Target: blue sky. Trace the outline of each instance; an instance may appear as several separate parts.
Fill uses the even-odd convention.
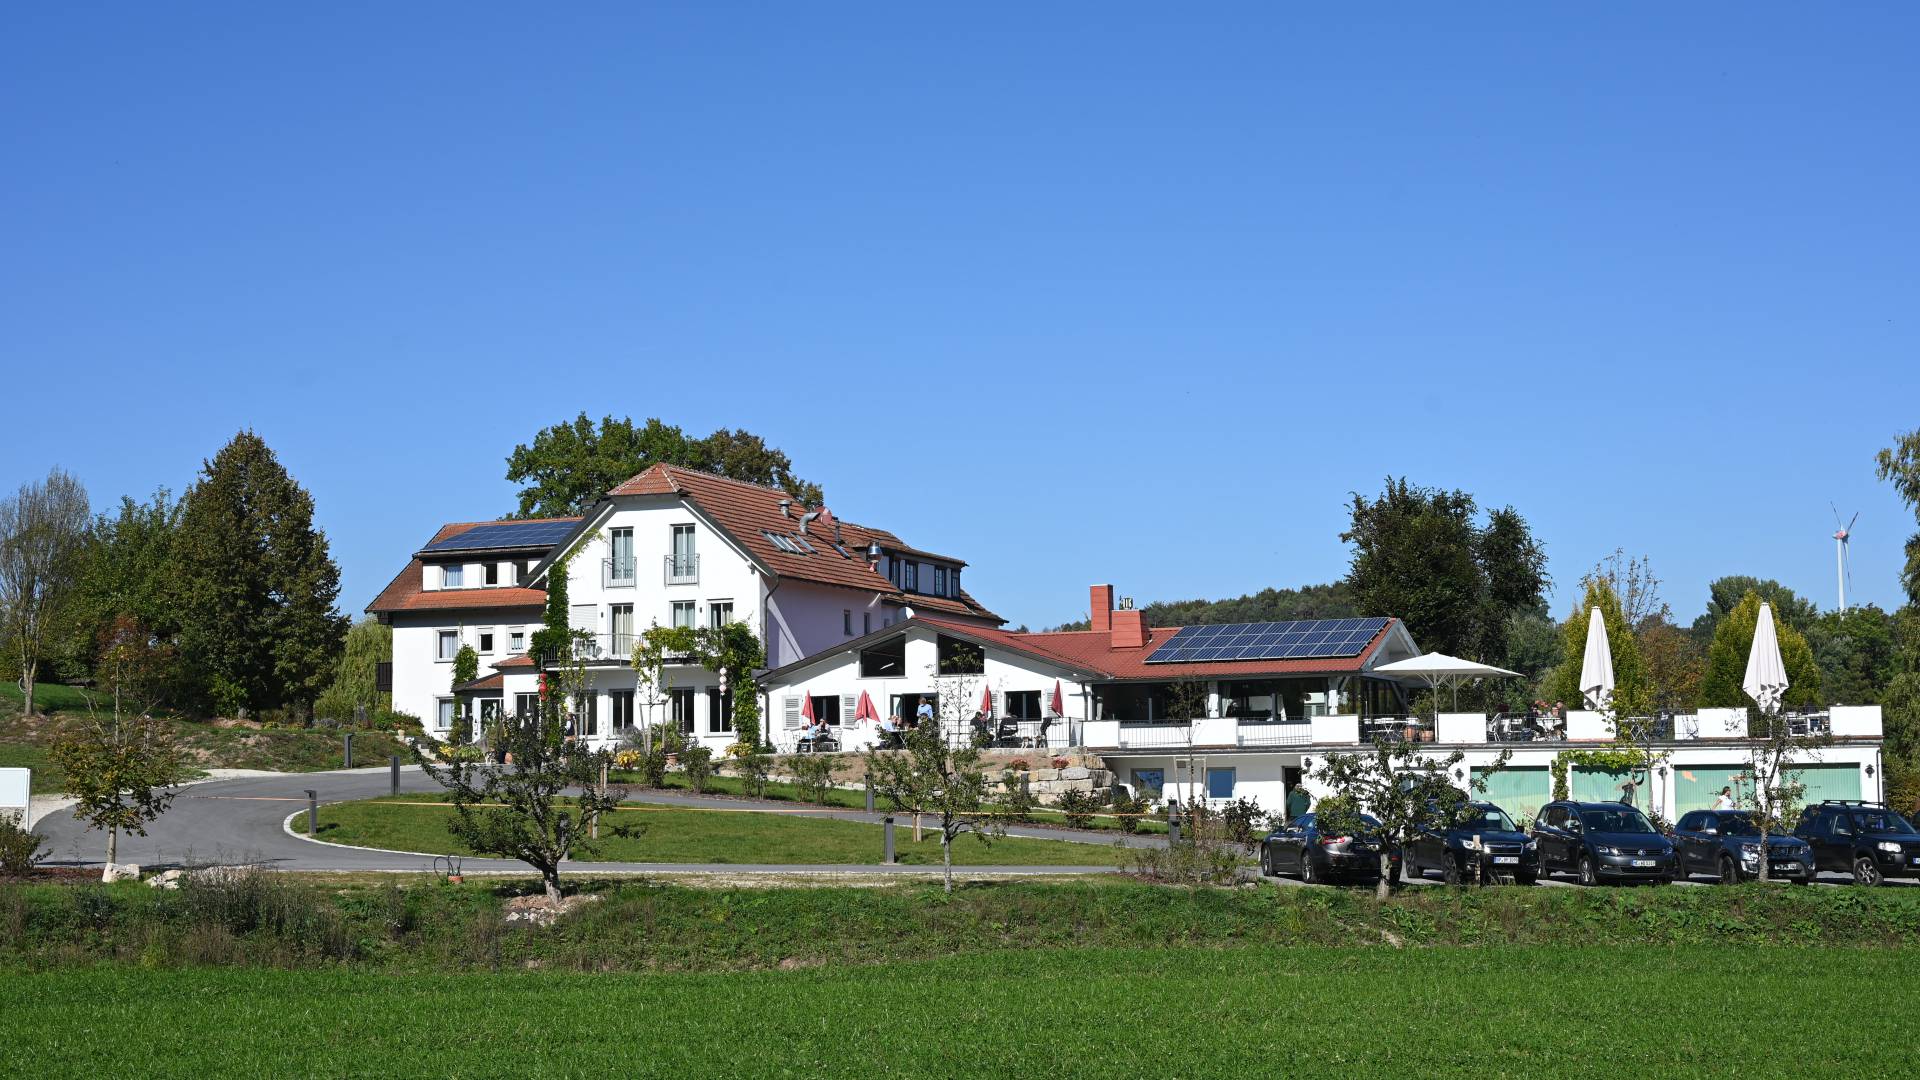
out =
[[[1914,52],[1920,16],[1910,5],[1857,5],[1826,21],[1802,5],[1616,5],[1603,12],[1376,5],[1363,14],[1155,5],[697,5],[679,7],[423,5],[47,6],[12,11],[1,39],[0,350],[8,376],[0,477],[8,486],[63,464],[102,502],[188,482],[237,428],[258,430],[315,496],[356,614],[438,523],[510,510],[504,455],[540,427],[583,410],[761,432],[825,487],[835,512],[971,561],[970,588],[1016,623],[1044,625],[1081,615],[1091,581],[1145,599],[1220,596],[1340,577],[1347,496],[1395,474],[1520,508],[1549,547],[1562,611],[1581,572],[1616,547],[1650,556],[1678,616],[1692,618],[1714,576],[1752,572],[1834,603],[1831,501],[1858,511],[1852,597],[1895,605],[1901,545],[1916,523],[1872,473],[1873,452],[1920,423]]]

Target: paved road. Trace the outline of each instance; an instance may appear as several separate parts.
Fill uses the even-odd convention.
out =
[[[315,789],[322,804],[379,797],[389,793],[389,771],[384,768],[242,778],[183,787],[167,812],[149,826],[149,836],[121,838],[118,861],[140,864],[143,869],[216,863],[249,863],[296,870],[430,872],[431,857],[320,844],[285,833],[286,817],[306,807],[306,789]],[[570,865],[575,872],[662,872],[828,874],[835,873],[924,875],[940,867],[893,865],[774,865],[577,862]],[[36,829],[49,840],[50,865],[99,865],[104,861],[105,841],[63,811],[47,816]],[[775,809],[801,815],[878,822],[882,815],[822,808],[801,810],[788,803],[760,803],[646,791],[642,801],[667,805]],[[1108,867],[969,866],[955,870],[968,875],[1111,873]],[[1113,844],[1115,835],[1030,828],[1009,828],[1009,834]],[[465,873],[530,873],[524,864],[509,860],[465,859]],[[441,789],[416,766],[402,769],[401,792],[429,792]],[[1161,838],[1127,837],[1129,846],[1164,844]]]

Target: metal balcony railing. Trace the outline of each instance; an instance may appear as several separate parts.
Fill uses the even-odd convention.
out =
[[[635,561],[631,556],[624,559],[607,558],[602,560],[602,588],[632,587],[635,585]]]
[[[575,642],[575,652],[579,658],[588,661],[625,661],[630,659],[637,638],[636,634],[619,633],[615,634],[594,634]]]
[[[695,554],[669,554],[664,557],[665,567],[665,585],[698,584],[699,578],[699,556]]]

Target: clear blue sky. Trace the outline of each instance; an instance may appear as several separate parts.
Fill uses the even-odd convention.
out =
[[[356,614],[440,521],[495,516],[513,506],[502,460],[515,442],[580,410],[762,432],[826,489],[835,512],[972,561],[970,588],[1016,623],[1049,624],[1081,615],[1090,581],[1146,599],[1220,596],[1341,576],[1346,498],[1394,473],[1519,507],[1548,545],[1563,611],[1579,574],[1616,546],[1649,555],[1683,621],[1719,574],[1774,576],[1825,605],[1834,603],[1831,501],[1859,510],[1853,596],[1891,606],[1910,516],[1872,475],[1872,453],[1920,421],[1918,13],[1911,5],[1629,5],[1550,15],[1535,7],[1370,6],[1365,15],[1157,5],[698,5],[675,7],[442,5],[18,6],[0,37],[0,354],[6,369],[0,480],[9,486],[59,463],[80,475],[99,503],[189,483],[200,462],[242,426],[258,430],[315,496]]]

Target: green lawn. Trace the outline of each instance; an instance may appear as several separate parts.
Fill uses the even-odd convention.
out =
[[[1361,1077],[1703,1077],[1902,1076],[1912,1069],[1920,1017],[1883,993],[1873,1006],[1809,1012],[1809,1002],[1858,999],[1860,986],[1907,987],[1920,978],[1920,954],[1903,950],[1532,948],[1347,950],[1261,948],[1219,951],[1025,950],[907,963],[724,974],[368,973],[345,971],[75,969],[0,979],[4,1057],[37,1077],[97,1076],[135,1068],[142,1076],[518,1076],[1067,1077],[1208,1076]],[[1688,1003],[1709,1003],[1714,1022],[1687,1022],[1675,1014]]]
[[[637,837],[604,836],[596,860],[736,864],[801,863],[842,865],[879,863],[883,856],[882,829],[879,825],[785,814],[634,806],[615,815],[617,824],[643,826]],[[322,806],[318,838],[329,842],[429,853],[474,854],[449,836],[444,824],[452,810],[432,796],[393,801],[384,799]],[[954,865],[1118,865],[1127,861],[1124,853],[1109,845],[1010,837],[987,844],[968,834],[953,844]],[[920,844],[913,844],[910,820],[895,829],[897,855],[902,863],[939,866],[941,857],[937,831],[929,829]],[[294,825],[304,832],[304,815]]]
[[[81,688],[53,683],[35,683],[35,710],[39,713],[50,714],[58,712],[86,712],[90,692]],[[0,685],[0,714],[18,714],[24,703],[24,696],[19,686],[11,681]]]
[[[834,788],[829,791],[822,805],[845,808],[865,809],[865,794],[863,790]],[[745,796],[744,782],[735,776],[718,774],[707,781],[704,793],[734,796]],[[773,801],[800,801],[798,790],[791,782],[774,780],[768,783],[764,798]],[[684,774],[679,772],[669,772],[661,790],[686,792],[691,789]],[[1066,821],[1058,811],[1037,810],[1031,815],[1033,823],[1061,825]],[[616,771],[612,775],[613,782],[627,785],[637,791],[643,791],[638,773]],[[1140,832],[1144,834],[1164,834],[1167,826],[1163,820],[1145,819],[1140,822]],[[1107,816],[1095,816],[1089,827],[1096,830],[1118,831],[1117,819]],[[884,811],[884,800],[878,800],[875,807]]]

